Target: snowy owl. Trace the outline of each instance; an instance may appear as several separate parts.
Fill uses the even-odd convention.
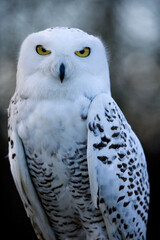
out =
[[[100,39],[81,30],[72,28],[51,28],[30,35],[24,40],[20,52],[17,70],[17,83],[15,93],[11,100],[8,112],[9,116],[8,126],[9,130],[9,157],[12,175],[28,216],[39,239],[44,240],[75,240],[79,239],[96,240],[125,240],[130,239],[137,240],[146,239],[146,228],[148,215],[149,195],[149,188],[147,168],[144,154],[141,144],[128,123],[123,114],[111,95],[108,61],[106,51]]]

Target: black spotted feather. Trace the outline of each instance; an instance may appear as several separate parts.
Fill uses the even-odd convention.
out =
[[[126,120],[120,109],[112,98],[105,94],[101,94],[94,99],[91,105],[88,117],[88,163],[92,198],[96,207],[100,209],[103,215],[108,233],[110,239],[129,239],[140,240],[146,239],[146,228],[148,215],[149,201],[149,186],[146,162],[142,147],[139,141]]]

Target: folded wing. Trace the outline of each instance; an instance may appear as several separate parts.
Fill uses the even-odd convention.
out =
[[[149,196],[149,188],[147,168],[145,158],[141,144],[129,125],[120,109],[111,96],[104,94],[100,94],[95,98],[91,104],[88,116],[88,145],[87,154],[90,184],[92,199],[95,207],[100,208],[105,221],[109,239],[131,239],[138,240],[146,238],[146,228],[148,212]]]
[[[16,132],[10,130],[9,133],[9,158],[11,169],[12,174],[18,191],[23,202],[26,211],[28,216],[30,219],[37,236],[40,240],[54,240],[55,238],[54,234],[52,230],[49,225],[47,217],[39,200],[36,192],[32,183],[26,162],[26,160],[22,142]]]

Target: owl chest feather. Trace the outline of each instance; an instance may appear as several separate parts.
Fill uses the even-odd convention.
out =
[[[25,106],[21,106],[21,109],[23,117],[19,116],[21,120],[17,121],[17,131],[23,143],[27,163],[30,175],[34,186],[44,208],[51,226],[58,237],[73,235],[78,236],[83,226],[87,231],[91,231],[89,234],[99,235],[101,231],[103,236],[105,229],[103,218],[99,210],[94,207],[91,197],[88,171],[87,156],[87,117],[90,100],[83,98],[75,102],[67,102],[63,101],[53,102],[42,102],[31,107],[27,102]],[[92,224],[99,224],[99,228],[92,229]]]
[[[88,101],[86,105],[82,102],[79,106],[74,103],[68,102],[44,102],[36,106],[32,111],[23,121],[19,123],[18,130],[20,136],[23,142],[27,160],[27,162],[31,177],[41,199],[44,205],[49,207],[50,205],[60,203],[67,200],[69,205],[78,199],[82,199],[82,194],[85,198],[90,197],[89,186],[88,170],[86,157],[87,141],[86,119],[85,114],[87,115]],[[52,200],[52,204],[50,204],[51,198]]]

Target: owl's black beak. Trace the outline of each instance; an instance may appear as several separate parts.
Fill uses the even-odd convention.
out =
[[[59,68],[59,76],[61,83],[62,83],[65,76],[65,66],[62,62]]]

